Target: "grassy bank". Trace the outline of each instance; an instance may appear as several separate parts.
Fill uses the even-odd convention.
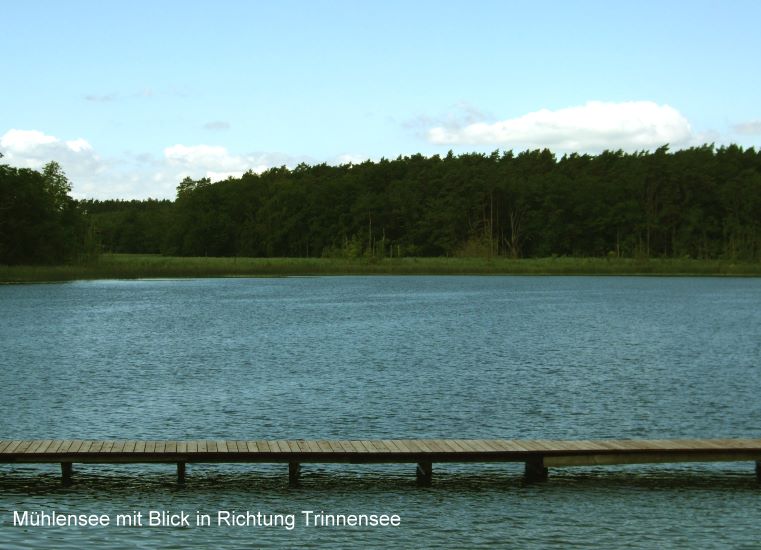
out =
[[[761,276],[761,263],[737,262],[717,260],[663,259],[640,260],[613,258],[549,258],[512,260],[504,258],[415,258],[373,259],[291,258],[245,258],[169,257],[154,255],[107,254],[102,256],[95,262],[85,265],[36,266],[0,266],[0,282],[38,282],[89,279],[107,279],[260,276],[335,275],[395,275],[418,274],[454,275],[463,274],[576,275],[682,275],[705,276]]]

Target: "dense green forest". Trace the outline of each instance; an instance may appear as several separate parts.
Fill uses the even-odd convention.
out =
[[[588,256],[728,258],[761,259],[761,153],[735,146],[717,148],[706,146],[671,152],[665,146],[655,151],[630,154],[607,151],[595,156],[572,154],[558,159],[548,150],[424,157],[420,155],[344,166],[300,165],[291,170],[283,167],[211,184],[208,179],[186,180],[179,184],[176,201],[86,201],[82,203],[96,226],[105,250],[116,252],[152,252],[188,256],[349,256],[478,256],[501,255],[511,257]]]
[[[10,265],[17,264],[61,263],[83,259],[87,255],[95,252],[95,244],[91,226],[80,207],[70,196],[71,186],[59,164],[55,162],[48,162],[41,171],[24,168],[14,168],[0,163],[0,264]]]
[[[186,256],[315,257],[502,256],[515,258],[565,256],[693,258],[761,260],[761,152],[733,145],[717,148],[707,145],[673,152],[664,147],[651,152],[606,151],[597,155],[571,154],[558,158],[547,150],[424,157],[420,155],[341,166],[321,165],[273,168],[261,174],[250,173],[213,184],[207,179],[181,181],[175,201],[66,201],[63,208],[52,203],[34,211],[12,189],[46,191],[45,174],[3,166],[0,175],[0,205],[2,209],[0,263],[28,261],[43,257],[52,262],[88,248],[87,235],[92,235],[104,252],[153,253]],[[65,241],[68,246],[38,244]],[[91,232],[82,231],[80,215]],[[23,227],[22,219],[38,220]]]

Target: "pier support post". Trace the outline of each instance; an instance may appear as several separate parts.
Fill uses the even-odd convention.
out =
[[[297,485],[299,481],[301,469],[300,467],[300,463],[296,462],[288,462],[289,482],[290,485]]]
[[[526,461],[525,466],[525,480],[531,482],[546,481],[548,478],[548,468],[544,467],[543,458],[542,456],[536,458],[532,458]]]
[[[430,486],[432,482],[432,462],[422,462],[417,464],[416,473],[416,478],[418,485],[425,486]]]
[[[72,483],[73,466],[71,462],[63,462],[61,464],[62,480],[63,484],[68,485]]]
[[[184,462],[178,462],[177,465],[177,480],[179,484],[185,483],[186,475],[186,463]]]
[[[761,482],[761,461],[756,461],[755,463],[755,467],[756,477],[759,482]]]

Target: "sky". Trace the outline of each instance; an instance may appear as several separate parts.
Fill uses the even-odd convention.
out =
[[[468,1],[306,1],[76,1],[0,0],[0,150],[3,164],[37,169],[52,159],[60,163],[72,183],[74,198],[120,199],[173,198],[183,177],[219,179],[286,165],[356,163],[419,153],[426,155],[549,148],[558,155],[574,152],[594,154],[606,149],[653,150],[667,143],[673,150],[707,143],[761,146],[761,32],[761,2],[751,1]]]

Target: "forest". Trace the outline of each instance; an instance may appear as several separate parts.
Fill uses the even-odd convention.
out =
[[[84,260],[88,254],[97,253],[92,224],[86,217],[78,203],[70,197],[71,185],[59,164],[51,161],[40,171],[24,168],[16,168],[4,165],[0,159],[0,265],[33,264],[53,264]]]
[[[531,258],[559,256],[586,257],[732,259],[761,260],[761,152],[735,145],[723,146],[704,145],[672,152],[665,146],[653,151],[555,155],[550,150],[436,155],[416,155],[338,166],[301,164],[292,169],[281,167],[213,183],[208,179],[184,179],[178,186],[175,200],[71,200],[51,183],[52,175],[4,166],[0,168],[0,263],[55,261],[91,250],[124,253],[156,253],[175,256],[302,257],[382,258],[386,257],[461,256]]]

